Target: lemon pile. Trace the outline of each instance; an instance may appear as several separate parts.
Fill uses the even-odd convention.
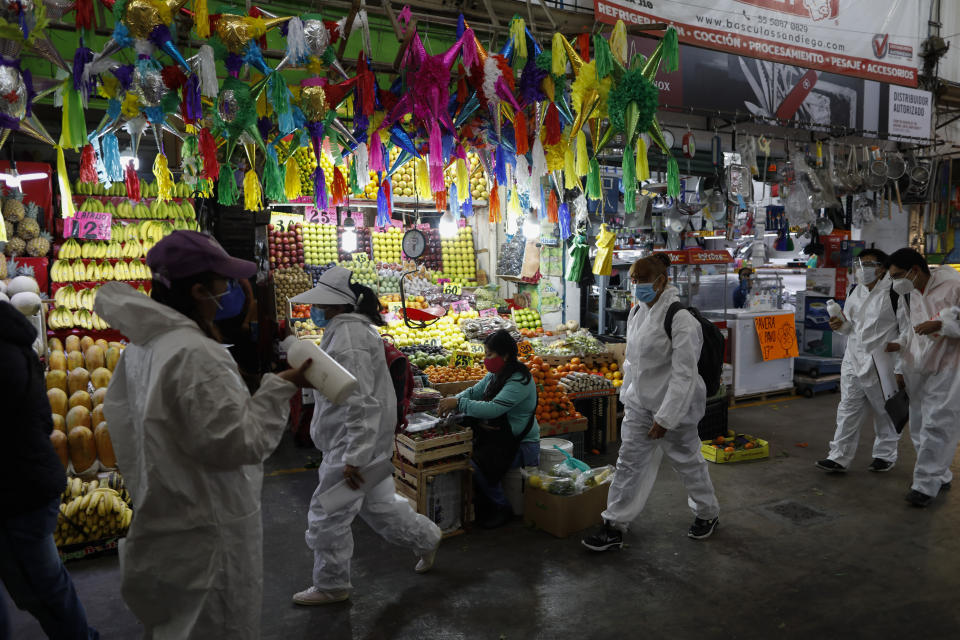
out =
[[[459,229],[456,237],[442,240],[441,244],[442,252],[443,276],[462,284],[468,283],[475,280],[476,274],[476,257],[472,230],[469,226]]]
[[[462,348],[467,341],[459,326],[459,320],[463,318],[475,318],[479,316],[478,312],[473,310],[461,313],[449,313],[435,323],[424,329],[408,328],[402,320],[395,320],[387,326],[381,329],[381,333],[388,333],[394,338],[395,344],[399,347],[404,347],[422,344],[430,344],[438,342],[440,346],[452,352]]]
[[[400,264],[402,260],[401,256],[402,252],[401,246],[403,235],[403,231],[397,227],[391,227],[384,231],[372,231],[373,258],[375,262],[394,264]]]

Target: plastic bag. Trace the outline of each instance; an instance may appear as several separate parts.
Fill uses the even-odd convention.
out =
[[[555,476],[576,479],[582,472],[574,466],[568,465],[566,461],[554,465],[551,469],[551,473]]]
[[[602,467],[593,468],[578,475],[575,482],[577,494],[589,489],[611,481],[613,477],[614,467],[610,465],[606,465]]]
[[[576,492],[576,484],[573,478],[556,476],[539,473],[533,473],[528,476],[528,486],[541,489],[555,495],[574,495]]]

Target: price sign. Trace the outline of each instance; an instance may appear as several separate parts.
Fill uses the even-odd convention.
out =
[[[353,261],[359,264],[364,264],[369,262],[369,256],[364,252],[356,252],[352,254]]]
[[[481,355],[485,354],[485,349],[484,345],[477,343],[471,343],[473,342],[464,344],[464,348],[466,352],[475,355]]]
[[[403,308],[403,302],[388,302],[387,304],[388,312],[395,313],[399,311]]]
[[[520,357],[529,357],[534,354],[534,350],[532,344],[528,341],[523,341],[518,344],[518,352]]]
[[[459,300],[451,303],[451,310],[456,313],[461,313],[465,312],[470,311],[470,307],[469,302],[463,300]]]
[[[442,347],[442,340],[439,338],[435,337],[433,338],[429,338],[426,342],[427,345],[432,346],[438,347]]]
[[[453,363],[455,367],[471,367],[473,364],[473,357],[469,355],[465,354],[456,354],[453,359]]]
[[[443,294],[458,295],[462,294],[462,288],[460,283],[448,282],[443,284]]]
[[[794,357],[798,357],[798,347],[795,329],[795,319],[793,314],[785,315],[764,316],[755,318],[755,325],[764,361]]]
[[[315,207],[311,206],[305,209],[305,221],[309,223],[323,224],[327,223],[326,216],[323,216],[321,211]]]
[[[452,281],[448,278],[440,278],[437,280],[437,284],[442,287],[446,284]]]
[[[494,306],[489,308],[480,310],[479,313],[479,317],[483,318],[486,317],[494,317],[498,315],[497,309]]]
[[[64,219],[64,238],[111,240],[111,233],[112,215],[108,213],[81,211],[76,213],[74,217]]]

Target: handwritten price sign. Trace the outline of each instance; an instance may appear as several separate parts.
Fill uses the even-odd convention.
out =
[[[774,316],[764,316],[755,318],[755,325],[764,361],[794,357],[798,357],[798,347],[795,329],[795,319],[793,315],[776,315]]]
[[[463,345],[464,352],[474,355],[483,355],[485,352],[485,348],[482,344],[476,343],[467,343]]]
[[[460,283],[449,282],[443,284],[443,294],[454,295],[460,295],[462,292],[462,288]]]
[[[388,302],[387,304],[388,312],[395,313],[401,310],[403,306],[402,302]]]
[[[64,238],[111,240],[111,233],[112,215],[108,213],[80,211],[76,213],[74,217],[64,219]]]
[[[359,264],[364,264],[369,262],[369,256],[364,252],[356,252],[352,254],[353,261]]]
[[[438,347],[442,347],[442,340],[439,338],[429,338],[426,342],[427,345],[432,346]]]
[[[453,359],[453,363],[455,367],[471,367],[473,364],[473,357],[469,355],[465,354],[456,354]]]
[[[470,303],[464,300],[459,300],[451,303],[451,310],[456,313],[461,313],[465,312],[470,311]]]
[[[524,358],[532,356],[534,354],[534,350],[532,344],[528,341],[523,341],[518,344],[518,350],[519,356]]]
[[[489,308],[485,309],[479,311],[479,317],[483,318],[486,317],[494,317],[498,315],[497,309],[494,306]]]

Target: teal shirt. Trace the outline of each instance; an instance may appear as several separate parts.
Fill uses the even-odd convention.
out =
[[[522,375],[518,373],[511,378],[493,400],[484,402],[483,398],[487,387],[494,380],[494,374],[488,373],[483,379],[473,386],[458,394],[458,411],[473,418],[489,420],[506,414],[513,434],[518,437],[526,427],[537,406],[536,382],[531,378],[525,385],[522,381]],[[529,433],[524,437],[523,442],[539,442],[540,438],[539,426],[535,418]]]

